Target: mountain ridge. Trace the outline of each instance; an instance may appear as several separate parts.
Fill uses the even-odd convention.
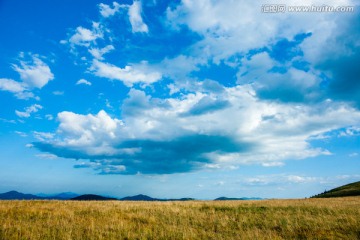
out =
[[[0,195],[0,199],[3,200],[42,200],[46,198],[41,197],[31,194],[26,194],[16,191],[13,190],[8,192],[2,193]]]
[[[72,198],[68,199],[74,201],[105,201],[114,200],[118,200],[118,199],[110,197],[105,197],[100,195],[90,194],[85,194]]]
[[[42,194],[37,195],[33,194],[26,194],[13,190],[5,193],[0,193],[0,200],[62,200],[85,201],[92,201],[90,200],[99,201],[107,200],[126,201],[193,201],[198,199],[190,198],[155,198],[142,194],[132,196],[128,196],[121,198],[117,198],[109,196],[105,196],[93,194],[84,194],[80,195],[75,193],[69,192],[65,192],[57,194],[52,195]],[[251,197],[249,198],[245,197],[241,198],[220,197],[213,200],[217,201],[240,200],[259,200],[262,198],[255,198]]]
[[[224,197],[220,197],[213,200],[216,201],[232,201],[236,200],[234,201],[241,200],[260,200],[263,198],[254,197],[250,197],[234,198]]]
[[[313,196],[310,198],[324,198],[339,197],[356,196],[360,196],[360,181],[359,181],[344,185],[338,187]]]

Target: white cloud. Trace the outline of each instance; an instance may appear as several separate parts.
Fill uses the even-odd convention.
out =
[[[22,99],[27,100],[31,98],[33,98],[37,100],[41,100],[40,99],[39,97],[34,95],[33,93],[28,91],[23,91],[25,92],[20,92],[15,94],[15,97],[19,98],[17,99]]]
[[[223,89],[224,91],[216,94],[199,92],[186,94],[181,99],[171,98],[161,100],[152,98],[141,91],[132,89],[129,94],[129,98],[125,100],[122,109],[123,121],[109,116],[105,111],[101,111],[96,115],[81,115],[70,112],[64,112],[57,114],[60,125],[58,131],[63,137],[54,144],[74,148],[88,154],[103,153],[109,156],[125,150],[117,147],[122,142],[132,140],[166,141],[170,142],[185,136],[203,135],[210,136],[225,136],[232,139],[244,149],[237,152],[226,153],[220,150],[216,151],[204,152],[202,156],[211,161],[202,167],[218,168],[222,167],[227,168],[245,164],[259,164],[267,167],[274,166],[281,166],[285,160],[301,159],[331,154],[328,150],[313,147],[308,141],[313,136],[332,131],[356,123],[360,121],[360,112],[344,104],[337,104],[325,102],[310,106],[297,104],[263,101],[257,98],[250,86],[238,86]],[[210,109],[189,114],[204,99],[214,99],[213,103],[229,102],[225,105],[220,104],[221,108],[214,108],[213,104],[204,106]],[[310,179],[289,177],[289,181],[306,181]],[[141,149],[125,149],[128,151],[141,151]]]
[[[303,105],[272,103],[260,100],[251,92],[251,88],[241,87],[227,88],[223,96],[216,96],[230,102],[231,107],[201,115],[183,115],[188,112],[207,95],[201,93],[189,94],[180,99],[169,99],[158,106],[151,101],[149,96],[142,95],[138,92],[130,92],[130,101],[125,103],[123,107],[124,120],[131,131],[131,135],[137,138],[164,139],[175,138],[180,134],[187,134],[192,133],[196,134],[223,135],[230,136],[241,142],[250,142],[255,144],[253,151],[227,154],[215,152],[210,153],[206,156],[216,162],[227,165],[235,163],[245,164],[260,163],[269,166],[275,163],[280,166],[279,161],[290,159],[300,159],[330,153],[325,150],[311,147],[307,140],[313,135],[337,129],[355,122],[360,118],[360,113],[346,105],[332,106],[321,104],[311,107]],[[127,105],[133,106],[129,110]],[[170,105],[164,109],[164,105]]]
[[[33,148],[35,146],[32,144],[26,144],[25,147],[29,148]]]
[[[92,85],[91,82],[90,82],[85,79],[81,79],[77,81],[76,85],[86,85],[91,86]]]
[[[32,60],[28,62],[22,61],[20,61],[20,65],[13,65],[14,70],[20,74],[20,77],[25,87],[30,89],[33,88],[40,88],[40,89],[45,86],[48,82],[54,79],[54,76],[50,69],[48,65],[43,62],[37,55],[33,55],[31,56]]]
[[[131,6],[129,8],[128,13],[130,22],[132,27],[132,31],[133,33],[138,32],[143,32],[147,33],[148,31],[148,27],[143,21],[141,14],[142,9],[141,6],[141,2],[135,0]]]
[[[42,153],[44,154],[38,154],[35,156],[43,159],[55,159],[58,157],[56,155],[52,154]]]
[[[126,167],[123,165],[107,165],[105,168],[101,163],[97,162],[80,162],[80,163],[75,165],[74,167],[77,168],[92,168],[99,171],[103,174],[120,174],[126,171]]]
[[[303,184],[317,182],[321,183],[320,182],[325,180],[324,178],[318,177],[303,176],[286,174],[274,174],[272,175],[261,175],[249,178],[246,178],[242,180],[245,184],[253,186],[275,185],[284,184]]]
[[[340,131],[339,136],[340,137],[356,136],[360,135],[360,127],[356,126],[351,126],[342,131]]]
[[[267,167],[275,167],[284,166],[284,163],[282,162],[266,162],[262,164],[262,166]]]
[[[108,63],[104,63],[94,59],[92,65],[90,69],[96,76],[102,77],[110,79],[122,81],[126,86],[131,87],[132,85],[137,83],[150,84],[160,80],[162,76],[159,72],[154,71],[150,69],[147,63],[143,62],[139,64],[135,64],[131,66],[125,66],[124,68],[120,68],[114,65]]]
[[[17,110],[15,110],[16,115],[22,118],[26,118],[30,117],[32,113],[36,113],[37,112],[44,107],[42,107],[42,106],[38,104],[33,104],[35,105],[31,105],[31,106],[24,109],[26,111],[22,112]]]
[[[0,121],[6,123],[16,124],[16,121],[15,120],[11,120],[2,118],[0,118]]]
[[[325,44],[328,39],[332,38],[331,30],[336,23],[339,14],[290,13],[276,14],[262,13],[261,8],[263,4],[274,4],[274,2],[268,1],[224,0],[220,1],[206,0],[182,0],[180,4],[175,8],[167,8],[167,18],[170,26],[176,29],[183,25],[187,26],[192,30],[202,35],[204,38],[193,46],[193,54],[197,56],[206,56],[218,63],[222,60],[228,58],[236,53],[247,53],[249,50],[261,48],[270,44],[279,39],[284,38],[290,39],[300,32],[313,32],[316,40],[313,44],[310,40],[307,49],[311,51],[321,52],[317,46]],[[325,2],[329,5],[354,5],[355,1],[345,0],[340,2],[335,0]],[[287,6],[296,5],[304,5],[303,1],[295,0],[286,1]],[[323,5],[323,0],[312,0],[306,2],[306,5]]]
[[[293,67],[291,61],[284,63],[277,61],[271,53],[272,46],[282,39],[292,40],[299,33],[312,33],[298,48],[305,51],[305,58],[310,61],[321,55],[313,48],[321,46],[331,37],[338,18],[331,14],[310,14],[305,13],[269,14],[261,13],[261,6],[265,1],[200,0],[196,1],[182,0],[179,6],[167,9],[167,18],[174,29],[179,29],[185,25],[200,35],[202,39],[190,47],[181,55],[163,59],[158,65],[150,65],[146,62],[135,64],[127,64],[121,67],[105,62],[103,55],[114,49],[113,44],[102,48],[97,45],[96,40],[103,37],[106,32],[99,23],[94,23],[91,30],[79,26],[69,41],[72,45],[86,46],[93,59],[88,70],[96,76],[121,81],[128,87],[138,84],[149,85],[162,79],[163,76],[175,79],[175,83],[168,85],[171,94],[179,92],[184,88],[192,93],[181,93],[179,98],[156,99],[138,90],[131,89],[122,107],[122,120],[110,116],[103,110],[95,115],[83,115],[70,112],[62,112],[57,115],[60,125],[57,132],[60,137],[52,140],[55,146],[59,146],[90,155],[103,154],[109,156],[107,160],[97,162],[96,166],[108,165],[109,169],[101,168],[105,172],[116,171],[112,157],[120,151],[140,151],[144,149],[125,149],[118,146],[124,142],[145,140],[170,143],[184,136],[223,136],[232,140],[242,147],[242,150],[226,152],[221,149],[202,153],[201,157],[210,161],[202,166],[208,168],[235,167],[242,164],[257,164],[267,167],[282,166],[286,160],[300,159],[331,154],[328,150],[312,146],[311,140],[325,136],[332,131],[344,129],[343,134],[347,136],[359,133],[353,126],[360,121],[360,111],[342,102],[323,101],[315,95],[321,82],[316,70],[311,66],[306,71]],[[223,62],[237,71],[237,86],[226,88],[207,79],[202,82],[195,82],[189,73],[198,71],[202,66]],[[127,10],[133,33],[150,31],[142,18],[141,1],[135,1]],[[304,99],[293,99],[282,102],[265,100],[262,94],[264,89],[275,95],[279,95],[275,90],[298,90]],[[123,5],[114,2],[112,6],[104,4],[99,5],[101,15],[105,18],[115,15]],[[281,179],[294,183],[311,182],[312,178],[294,175],[286,175]],[[273,67],[284,67],[286,73],[270,72]],[[81,79],[76,84],[92,85],[87,80]],[[301,4],[301,1],[289,0],[287,4]],[[320,4],[319,0],[311,0],[306,4]],[[250,180],[261,183],[266,181],[260,178]],[[292,99],[293,91],[283,95]],[[306,104],[304,100],[314,100],[311,106]],[[205,91],[205,83],[213,85]],[[338,1],[330,1],[329,4],[338,4]],[[341,4],[352,3],[344,0]],[[258,49],[257,53],[248,51]],[[295,60],[303,60],[302,56]],[[7,88],[20,87],[15,85]]]
[[[118,12],[120,8],[123,8],[127,6],[125,5],[121,5],[116,2],[113,2],[113,8],[110,8],[112,7],[106,4],[102,3],[99,4],[100,12],[100,14],[105,18],[107,18],[114,15]]]
[[[100,49],[96,48],[92,48],[88,50],[89,52],[95,59],[101,60],[105,59],[103,57],[103,55],[115,49],[113,45],[108,45],[105,47]]]
[[[61,96],[65,94],[64,93],[63,91],[53,91],[52,93],[57,96]]]
[[[6,91],[12,93],[19,99],[24,99],[26,100],[30,98],[36,98],[33,93],[30,92],[24,85],[24,83],[15,81],[15,80],[10,79],[6,79],[2,78],[1,80],[0,78],[0,90],[2,91]]]
[[[109,100],[107,99],[105,99],[105,106],[110,109],[113,109],[112,105],[111,105]]]
[[[47,114],[46,113],[45,118],[50,121],[54,119],[54,118],[51,114]]]
[[[8,91],[14,93],[22,92],[26,90],[22,83],[15,81],[11,79],[5,79],[1,78],[0,81],[0,89],[4,91]]]
[[[83,149],[90,154],[109,154],[109,155],[117,153],[117,151],[111,143],[118,141],[118,139],[124,137],[121,131],[123,123],[121,120],[111,118],[106,112],[102,110],[96,115],[89,114],[85,115],[76,114],[71,112],[61,112],[57,115],[60,122],[58,133],[64,136],[66,140],[62,144],[65,146],[71,146]]]
[[[190,56],[180,55],[178,56],[170,59],[166,58],[161,62],[159,67],[164,73],[166,75],[173,78],[174,79],[182,79],[186,77],[189,72],[200,70],[199,65],[201,65],[206,64],[207,60],[206,58],[198,57],[200,58],[195,58]]]
[[[307,177],[294,175],[290,175],[286,177],[287,179],[287,181],[295,183],[304,183],[317,181],[318,179],[314,177]]]
[[[42,141],[46,141],[54,138],[55,134],[53,133],[45,132],[41,132],[33,131],[33,136],[38,140]]]
[[[70,37],[69,41],[72,45],[76,45],[88,47],[90,46],[90,44],[99,38],[103,38],[103,32],[100,26],[100,23],[94,22],[93,22],[91,30],[80,26],[76,28],[75,34]]]
[[[26,133],[18,131],[15,131],[15,133],[22,137],[27,137],[28,135]]]
[[[314,69],[305,70],[301,70],[291,66],[292,65],[281,65],[269,56],[269,52],[262,52],[252,56],[251,58],[243,58],[240,62],[240,66],[237,75],[237,84],[252,84],[259,94],[263,93],[267,98],[280,99],[287,101],[300,101],[318,99],[320,90],[319,86],[322,80]],[[276,67],[281,67],[286,69],[285,73],[274,72],[270,71]]]

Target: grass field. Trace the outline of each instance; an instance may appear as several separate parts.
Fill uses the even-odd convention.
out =
[[[52,201],[0,201],[0,239],[10,240],[15,239],[110,239],[360,239],[360,197],[347,197],[345,198],[287,200],[236,201],[215,202],[211,201],[171,202],[122,202],[118,201],[100,202]]]

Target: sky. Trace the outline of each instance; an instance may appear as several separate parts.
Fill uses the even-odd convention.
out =
[[[338,186],[360,180],[360,21],[359,2],[354,0],[288,0],[281,13],[274,10],[284,1],[206,0],[122,0],[116,1],[94,0],[31,0],[0,0],[0,192],[15,190],[27,193],[41,193],[50,194],[63,192],[90,193],[118,197],[141,194],[159,198],[193,197],[199,199],[211,199],[219,197],[305,198]],[[324,6],[324,4],[339,11],[290,11],[291,7]],[[351,6],[354,11],[340,11]]]

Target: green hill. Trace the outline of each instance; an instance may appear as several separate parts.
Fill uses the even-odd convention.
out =
[[[323,193],[312,196],[312,198],[325,198],[336,197],[355,196],[360,196],[360,181],[352,183],[343,186],[332,189],[333,190],[326,191]]]

